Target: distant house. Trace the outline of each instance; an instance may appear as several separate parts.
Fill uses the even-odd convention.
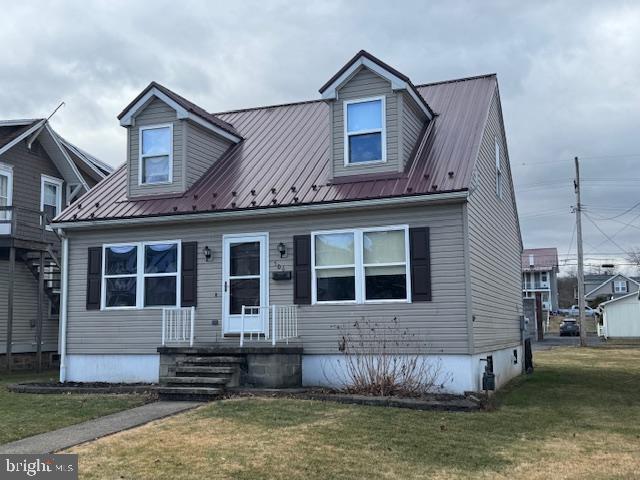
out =
[[[585,275],[585,300],[592,301],[600,298],[608,300],[621,297],[640,291],[640,283],[638,279],[634,277],[627,276],[620,274],[605,274],[601,275]]]
[[[524,298],[535,298],[538,293],[541,297],[543,309],[548,310],[558,310],[558,286],[557,282],[558,268],[558,254],[556,248],[538,248],[536,249],[525,249],[522,254],[521,260],[522,268],[522,289]]]
[[[600,304],[602,311],[602,325],[599,329],[600,335],[609,338],[640,338],[640,301],[639,292],[635,291]]]
[[[520,260],[522,246],[496,75],[488,75],[415,86],[407,76],[362,50],[320,88],[322,99],[213,114],[153,81],[119,114],[120,125],[127,129],[126,164],[55,219],[68,251],[68,283],[63,283],[61,381],[162,382],[162,395],[218,395],[221,387],[239,382],[258,386],[339,385],[346,371],[342,328],[370,322],[412,334],[410,342],[387,347],[387,353],[413,353],[425,361],[437,360],[450,376],[444,388],[455,393],[481,389],[485,364],[494,370],[498,387],[522,371]]]
[[[45,119],[0,120],[0,368],[5,365],[27,368],[36,362],[46,366],[57,351],[60,284],[60,239],[49,224],[51,220],[110,173],[111,168],[57,134]]]

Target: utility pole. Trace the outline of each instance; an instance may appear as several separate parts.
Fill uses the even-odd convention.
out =
[[[585,317],[584,267],[583,258],[583,246],[581,220],[581,207],[580,184],[579,161],[578,157],[574,157],[576,177],[574,181],[574,185],[576,196],[576,205],[575,209],[576,217],[576,222],[578,265],[578,271],[577,280],[579,317],[580,333],[580,346],[584,347],[587,346],[587,337]]]

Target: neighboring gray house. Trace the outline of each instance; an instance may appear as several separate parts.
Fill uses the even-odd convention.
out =
[[[539,294],[541,298],[543,309],[548,310],[558,310],[558,289],[557,278],[559,270],[558,263],[558,254],[556,248],[538,248],[536,249],[525,249],[522,254],[522,284],[523,298],[535,298]]]
[[[21,368],[48,365],[57,351],[59,295],[59,254],[60,240],[48,224],[50,220],[109,173],[111,169],[57,134],[45,119],[0,120],[0,367]]]
[[[215,395],[223,384],[286,385],[338,385],[345,379],[342,329],[359,324],[398,325],[398,333],[409,332],[410,341],[389,349],[389,353],[422,355],[424,361],[441,361],[445,391],[480,390],[485,360],[489,356],[499,386],[521,372],[521,240],[496,75],[488,75],[415,86],[408,77],[361,50],[322,87],[320,100],[211,114],[157,83],[150,84],[118,117],[127,131],[126,164],[57,217],[55,224],[63,236],[64,270],[61,318],[61,381],[166,382],[163,395]]]
[[[585,282],[585,297],[586,301],[592,301],[598,299],[610,300],[616,298],[640,291],[640,283],[637,278],[618,274],[595,274],[593,275],[585,275],[584,284]]]

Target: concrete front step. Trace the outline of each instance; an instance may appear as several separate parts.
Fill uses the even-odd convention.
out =
[[[157,391],[161,400],[194,401],[209,401],[220,397],[224,392],[224,388],[208,387],[191,387],[165,386],[157,389]]]
[[[220,385],[225,386],[229,381],[228,375],[223,377],[161,377],[159,382],[163,385],[196,385],[194,386],[203,385]]]
[[[213,366],[191,365],[187,365],[179,364],[173,367],[169,367],[169,372],[172,373],[179,373],[177,374],[186,373],[203,375],[207,375],[226,374],[231,375],[235,372],[237,367],[233,366]]]
[[[194,365],[198,364],[205,365],[238,364],[241,364],[246,362],[245,357],[227,356],[196,356],[192,357],[188,357],[179,364],[184,365]]]

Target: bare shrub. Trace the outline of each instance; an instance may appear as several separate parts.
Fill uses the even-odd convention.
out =
[[[349,393],[382,396],[420,396],[435,393],[443,388],[445,383],[450,379],[450,375],[443,373],[440,359],[427,360],[424,358],[428,351],[428,344],[405,328],[400,328],[397,316],[390,322],[375,322],[364,319],[349,325],[336,326],[340,334],[339,349],[344,355],[344,359],[338,362],[341,367],[332,373],[340,379],[343,390]]]

